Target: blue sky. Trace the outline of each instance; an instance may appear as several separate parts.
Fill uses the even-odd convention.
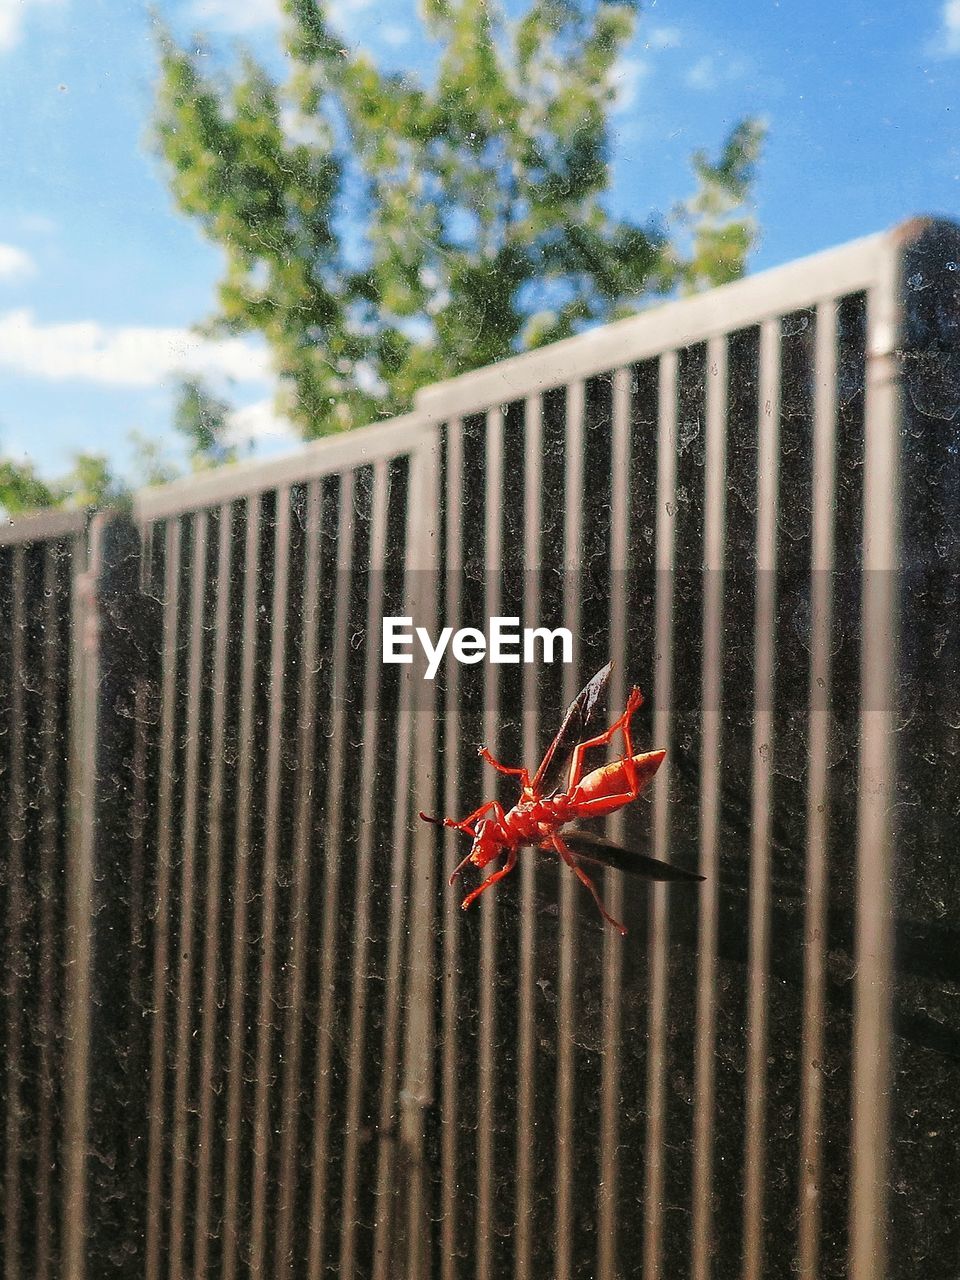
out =
[[[130,463],[129,433],[134,429],[161,439],[174,459],[177,445],[169,429],[173,389],[186,369],[203,373],[237,405],[236,431],[263,452],[290,447],[272,413],[269,361],[253,339],[204,343],[190,329],[213,311],[221,254],[175,211],[147,140],[156,53],[148,7],[125,0],[0,0],[0,449],[16,457],[30,456],[50,477],[64,471],[79,448],[104,452],[122,472]],[[633,45],[620,68],[620,104],[614,119],[613,208],[641,218],[691,193],[687,156],[696,146],[716,147],[734,120],[749,112],[766,118],[770,132],[757,191],[757,212],[764,236],[751,265],[758,270],[884,228],[916,212],[960,216],[960,0],[915,0],[908,6],[845,0],[746,0],[727,6],[712,0],[647,0]],[[332,7],[348,42],[362,44],[390,68],[417,70],[428,55],[417,35],[415,5],[406,0],[337,0]],[[200,30],[225,50],[239,38],[268,55],[276,48],[276,0],[161,0],[156,9],[180,34]]]

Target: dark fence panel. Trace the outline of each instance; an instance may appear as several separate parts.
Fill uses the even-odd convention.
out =
[[[607,930],[573,877],[549,858],[528,863],[464,918],[457,908],[461,889],[443,890],[441,1040],[444,1064],[439,1124],[437,1267],[445,1275],[670,1275],[681,1257],[694,1275],[764,1273],[802,1252],[817,1274],[845,1274],[847,1241],[843,1225],[822,1250],[818,1199],[824,1109],[843,1115],[849,1111],[850,996],[824,990],[827,948],[836,944],[852,962],[852,917],[836,939],[823,924],[825,847],[839,838],[821,798],[808,800],[808,768],[827,770],[829,743],[810,734],[811,708],[827,706],[821,673],[836,648],[824,604],[859,581],[833,574],[822,547],[833,545],[837,487],[857,507],[866,357],[862,326],[838,340],[835,316],[863,314],[862,296],[853,296],[730,335],[447,426],[443,484],[447,622],[454,626],[496,611],[568,626],[582,639],[580,657],[563,682],[520,675],[505,692],[503,669],[450,668],[446,684],[445,812],[460,813],[482,792],[509,802],[512,790],[471,763],[480,740],[502,759],[535,762],[575,689],[611,655],[621,702],[629,674],[646,682],[648,701],[637,720],[638,741],[670,751],[654,801],[622,816],[617,830],[631,842],[708,874],[700,893],[604,878],[608,904],[631,925],[626,943]],[[845,1151],[837,1149],[828,1165],[837,1204],[848,1204]],[[520,583],[494,568],[506,544],[526,549]],[[827,1037],[847,1049],[825,1081],[820,1044]],[[446,866],[460,861],[462,836],[447,832]],[[474,510],[479,483],[500,498],[486,507]],[[518,457],[505,476],[502,455],[509,440]],[[817,1187],[798,1213],[802,1177]],[[817,1060],[815,1086],[802,1070],[808,1053]],[[835,463],[840,423],[849,435]],[[849,875],[855,843],[848,841],[843,854]]]
[[[64,854],[69,819],[68,761],[63,747],[68,740],[73,577],[83,569],[82,519],[54,517],[27,523],[24,540],[0,540],[0,812],[4,813],[0,866],[0,942],[4,959],[0,998],[0,1095],[3,1113],[2,1214],[2,1271],[9,1277],[51,1277],[59,1274],[63,1255],[62,1220],[64,1189],[62,1159],[67,1108],[64,1045],[66,978],[63,949],[68,900]]]
[[[892,979],[893,1018],[891,1124],[887,1178],[891,1190],[889,1272],[899,1280],[927,1267],[960,1266],[960,1220],[956,1190],[960,1174],[960,1029],[957,1007],[960,996],[960,884],[955,859],[957,814],[960,810],[960,778],[956,766],[960,741],[958,595],[960,587],[960,464],[956,417],[960,408],[960,240],[954,228],[944,228],[906,246],[902,272],[907,284],[903,321],[904,343],[892,373],[902,385],[902,574],[899,599],[903,631],[898,704],[899,773],[895,796],[899,818],[897,853],[890,891],[896,964]],[[919,1211],[915,1187],[930,1185],[930,1197]]]
[[[134,516],[52,517],[0,533],[0,805],[6,817],[0,866],[4,1276],[291,1277],[642,1277],[902,1277],[958,1257],[955,1205],[959,1042],[955,913],[958,459],[957,231],[920,223],[429,389],[414,414],[265,466],[242,466],[136,497]],[[645,688],[634,740],[669,750],[650,798],[609,822],[616,837],[706,875],[701,887],[647,885],[606,870],[598,887],[629,937],[608,930],[568,869],[534,853],[467,914],[446,879],[466,851],[460,834],[419,824],[417,808],[460,815],[490,796],[509,804],[516,790],[476,757],[481,742],[506,763],[535,763],[568,700],[612,656],[611,715],[635,680]],[[436,682],[380,660],[382,616],[457,628],[499,614],[574,632],[572,666],[444,666]]]
[[[402,610],[410,461],[401,457],[156,522],[148,535],[155,548],[150,573],[166,617],[157,741],[157,876],[145,916],[152,1001],[148,1013],[151,1059],[144,1110],[149,1119],[147,1275],[373,1274],[376,1258],[388,1255],[398,1079],[402,941],[405,926],[411,714],[396,668],[380,665],[380,618]]]

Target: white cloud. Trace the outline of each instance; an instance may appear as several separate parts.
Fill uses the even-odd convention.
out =
[[[277,0],[196,0],[192,14],[195,21],[210,24],[223,32],[243,33],[279,24],[281,13]]]
[[[169,379],[186,374],[259,382],[272,377],[267,350],[241,338],[207,339],[187,329],[140,326],[107,327],[92,321],[51,324],[36,321],[31,310],[21,309],[0,313],[0,364],[19,373],[54,381],[86,381],[108,386],[143,387],[159,386]]]
[[[230,412],[228,420],[228,442],[235,446],[243,446],[256,442],[271,439],[298,441],[303,439],[289,421],[276,413],[272,399],[267,398]]]
[[[195,0],[191,13],[193,20],[224,33],[242,34],[279,25],[283,17],[278,0]],[[329,0],[326,9],[327,15],[334,24],[342,24],[353,14],[368,7],[373,0]],[[1,5],[9,0],[0,0]]]
[[[728,84],[743,80],[755,74],[756,70],[753,60],[748,56],[735,56],[729,57],[722,54],[718,57],[705,56],[696,61],[688,70],[684,78],[687,87],[695,90],[710,91],[717,89],[721,84]]]
[[[327,7],[328,16],[333,24],[342,28],[358,13],[371,7],[372,0],[328,0]],[[353,34],[347,31],[348,35]]]
[[[610,84],[614,91],[613,114],[619,114],[628,111],[635,103],[640,82],[646,77],[649,71],[649,65],[641,59],[626,56],[618,59],[610,70]]]
[[[709,90],[715,88],[717,84],[717,72],[714,60],[710,55],[701,58],[689,68],[685,77],[685,81],[688,87],[701,90]]]
[[[23,33],[24,20],[31,9],[48,8],[61,3],[63,0],[0,0],[0,52],[10,51],[19,43]]]
[[[24,277],[33,274],[35,270],[35,265],[30,255],[25,251],[13,245],[0,243],[0,281],[6,281]]]
[[[682,41],[681,30],[677,27],[655,27],[650,31],[646,41],[647,47],[656,50],[679,47]]]
[[[412,34],[409,28],[398,24],[389,24],[379,29],[378,33],[383,42],[390,46],[395,47],[406,45],[411,39]]]
[[[944,0],[941,10],[941,26],[936,38],[930,43],[929,52],[935,55],[944,56],[953,56],[960,55],[960,0]]]
[[[17,224],[22,231],[31,235],[48,236],[53,235],[59,231],[59,225],[51,216],[41,213],[22,213],[17,219]]]
[[[308,145],[316,144],[318,137],[318,125],[316,120],[304,115],[298,110],[292,107],[282,107],[280,111],[280,127],[286,141],[293,145]]]
[[[354,367],[354,377],[357,385],[361,391],[369,395],[382,396],[388,392],[388,386],[369,362],[360,360]]]

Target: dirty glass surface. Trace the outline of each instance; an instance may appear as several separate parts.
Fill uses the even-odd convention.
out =
[[[803,261],[792,191],[759,230],[754,189],[766,124],[738,97],[724,100],[724,134],[694,160],[695,194],[675,206],[675,126],[632,105],[654,57],[690,47],[694,8],[664,20],[623,3],[487,6],[429,3],[416,54],[388,13],[332,12],[308,2],[232,20],[211,0],[186,15],[250,36],[255,61],[243,63],[161,5],[170,40],[150,65],[151,126],[166,213],[205,229],[214,259],[202,288],[219,321],[202,334],[139,324],[133,339],[106,319],[86,338],[59,321],[45,340],[50,378],[120,385],[133,413],[140,387],[165,398],[159,452],[77,431],[74,470],[11,447],[0,458],[0,1103],[0,1271],[5,1276],[465,1278],[843,1277],[898,1280],[960,1268],[957,798],[958,226],[946,217],[915,220]],[[575,859],[626,934],[608,925],[571,867],[530,839],[511,872],[464,911],[462,902],[499,864],[463,866],[472,835],[420,819],[515,805],[521,788],[477,753],[533,770],[578,692],[611,659],[614,667],[591,733],[619,716],[635,683],[645,697],[631,724],[635,751],[666,750],[651,788],[608,818],[576,821],[628,851],[614,864]],[[451,643],[429,679],[419,639],[410,665],[385,661],[385,621],[488,633],[494,617],[571,633],[570,661],[460,662]],[[683,80],[691,94],[743,79],[760,100],[781,101],[756,68],[734,74],[730,40],[719,35]],[[24,376],[42,322],[0,316],[0,362]],[[621,149],[652,128],[654,217]],[[636,852],[704,878],[682,883],[618,871]],[[290,450],[277,456],[258,439],[273,389]],[[887,206],[844,187],[859,235]],[[27,37],[0,2],[0,58]],[[0,242],[0,283],[32,272]],[[815,129],[791,88],[794,140]],[[862,67],[839,96],[870,97]],[[621,754],[618,740],[588,756],[589,769]]]

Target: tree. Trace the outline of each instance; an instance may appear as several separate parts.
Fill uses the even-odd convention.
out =
[[[237,460],[237,449],[229,443],[229,403],[212,394],[199,380],[191,379],[181,383],[174,413],[174,427],[186,442],[191,465],[195,471]]]
[[[163,35],[155,133],[177,202],[224,252],[227,261],[211,331],[260,333],[272,351],[281,386],[281,408],[308,438],[408,409],[416,388],[626,314],[647,298],[721,283],[742,272],[756,230],[745,210],[763,135],[759,123],[749,120],[734,127],[717,161],[695,152],[696,194],[677,210],[672,240],[663,222],[613,218],[605,203],[609,181],[609,114],[615,100],[614,71],[635,28],[635,0],[534,0],[522,19],[510,24],[493,0],[423,0],[423,23],[440,50],[432,85],[381,72],[367,53],[346,48],[317,0],[281,0],[288,73],[281,83],[248,53],[218,73],[204,50],[185,49]]]
[[[129,433],[134,456],[132,477],[127,482],[115,474],[104,455],[80,452],[74,455],[73,465],[64,475],[48,481],[39,476],[31,460],[18,461],[0,454],[0,511],[11,517],[54,507],[99,508],[128,504],[131,498],[131,484],[151,485],[167,483],[183,475],[183,468],[168,459],[161,445],[137,429]],[[236,460],[236,450],[229,442],[229,406],[198,380],[186,380],[179,385],[174,410],[174,428],[184,439],[189,467],[196,471]]]
[[[79,453],[74,456],[74,465],[64,476],[49,482],[42,480],[31,460],[20,462],[0,455],[0,510],[10,517],[55,507],[101,507],[115,505],[125,500],[127,493],[111,472],[106,458],[99,454]]]
[[[35,467],[29,460],[18,462],[3,456],[0,460],[0,509],[10,517],[54,506],[60,505],[62,500],[57,488],[46,483],[37,475]]]

